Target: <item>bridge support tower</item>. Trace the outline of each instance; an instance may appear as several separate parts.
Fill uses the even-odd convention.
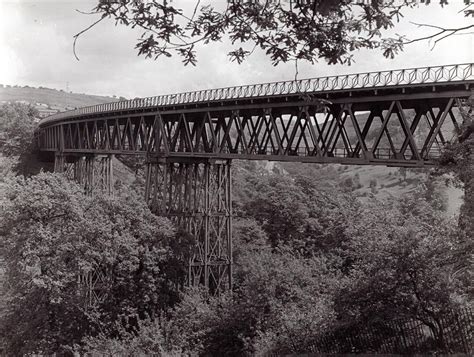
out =
[[[61,153],[55,153],[54,172],[59,173],[64,173],[68,179],[75,181],[83,187],[86,194],[91,195],[99,191],[112,195],[113,193],[113,155],[68,155]],[[83,302],[86,309],[92,308],[96,306],[106,298],[103,292],[107,290],[103,287],[109,283],[108,275],[99,266],[87,271],[81,271],[78,276],[78,294],[82,296]]]
[[[77,182],[84,188],[84,192],[88,195],[92,195],[98,191],[112,195],[114,183],[113,174],[113,155],[68,155],[57,153],[55,156],[54,171],[60,173],[64,173],[68,178]]]
[[[231,160],[150,158],[146,165],[146,200],[152,210],[156,213],[170,218],[185,231],[191,234],[195,243],[189,257],[188,272],[188,284],[192,286],[200,285],[207,287],[212,294],[232,287],[232,195],[231,164]]]

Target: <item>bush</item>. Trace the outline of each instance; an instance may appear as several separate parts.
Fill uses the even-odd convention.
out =
[[[164,356],[169,357],[178,356],[182,356],[181,351],[174,346],[170,346],[166,339],[164,330],[159,320],[142,320],[138,324],[136,333],[127,331],[124,327],[118,325],[118,332],[117,337],[111,337],[104,334],[100,334],[95,337],[86,337],[82,342],[82,346],[77,345],[73,347],[74,352],[86,355],[99,356]]]

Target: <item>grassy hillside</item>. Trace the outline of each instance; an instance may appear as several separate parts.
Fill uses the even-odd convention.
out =
[[[55,112],[73,109],[75,108],[117,101],[120,99],[118,98],[74,93],[70,93],[60,90],[45,88],[22,87],[16,86],[12,87],[0,86],[0,104],[3,102],[19,102],[28,103],[36,107],[40,112],[40,116],[43,117],[54,113]]]

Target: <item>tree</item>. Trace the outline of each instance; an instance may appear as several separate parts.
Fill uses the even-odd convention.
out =
[[[232,238],[233,242],[233,263],[240,266],[240,258],[249,251],[259,251],[269,249],[271,249],[268,237],[266,233],[258,222],[253,218],[235,218],[232,224],[233,230],[233,234]]]
[[[34,131],[36,127],[35,120],[39,115],[38,111],[32,106],[19,103],[9,103],[1,105],[0,109],[0,152],[7,156],[19,156],[29,151],[33,143]]]
[[[242,265],[236,274],[236,287],[234,307],[231,315],[240,326],[241,335],[246,336],[251,354],[275,354],[282,355],[292,353],[305,353],[310,351],[310,345],[322,334],[332,329],[335,318],[333,303],[334,291],[339,281],[339,273],[332,267],[332,263],[327,259],[321,256],[307,259],[303,256],[288,249],[283,249],[273,252],[265,251],[246,255]]]
[[[352,238],[344,243],[344,253],[348,270],[337,299],[336,304],[339,315],[349,326],[366,326],[383,321],[391,321],[403,318],[412,318],[419,321],[432,331],[438,349],[445,349],[444,333],[448,327],[441,322],[444,315],[463,306],[468,306],[473,303],[468,293],[470,283],[465,270],[460,269],[462,265],[468,266],[471,252],[465,251],[461,239],[456,233],[456,225],[445,217],[444,213],[434,208],[432,204],[423,199],[424,192],[420,192],[413,197],[404,197],[398,202],[379,202],[375,200],[363,210],[357,219],[348,227],[347,234]]]
[[[287,246],[307,257],[323,251],[329,254],[339,247],[342,241],[347,238],[344,232],[344,228],[352,215],[356,214],[358,204],[349,192],[343,192],[334,187],[330,182],[322,184],[307,176],[298,176],[294,178],[288,176],[270,175],[256,177],[251,175],[247,176],[247,185],[252,191],[242,204],[243,216],[251,217],[261,224],[268,237],[271,247]]]
[[[471,95],[464,106],[459,107],[460,112],[463,121],[461,126],[457,131],[457,137],[455,141],[445,146],[439,161],[438,169],[440,173],[452,173],[464,188],[464,198],[460,216],[459,225],[461,230],[466,236],[467,243],[472,243],[472,232],[474,232],[474,223],[472,218],[474,215],[474,157],[473,153],[474,149],[474,117],[473,113],[474,107],[474,95]]]
[[[307,352],[311,343],[323,331],[329,328],[333,322],[334,314],[332,303],[332,293],[337,283],[337,274],[331,270],[325,259],[306,259],[287,250],[267,251],[248,251],[242,254],[235,278],[235,288],[233,293],[212,297],[207,296],[205,292],[192,290],[187,292],[182,300],[170,314],[166,332],[170,344],[181,348],[182,352],[203,355],[227,355],[232,356],[278,354]]]
[[[200,0],[196,1],[195,6],[180,8],[165,0],[137,1],[113,1],[103,0],[91,12],[100,15],[99,19],[90,26],[74,36],[74,47],[79,36],[106,18],[112,18],[118,24],[144,30],[136,46],[140,55],[156,59],[162,56],[171,57],[174,53],[182,57],[184,64],[197,64],[195,45],[199,43],[207,44],[213,42],[229,39],[235,48],[227,54],[232,61],[242,62],[258,48],[264,51],[274,65],[283,62],[303,60],[314,63],[320,58],[331,64],[336,63],[350,64],[352,60],[351,52],[363,48],[380,49],[385,57],[392,57],[401,50],[408,40],[402,37],[391,38],[383,36],[383,31],[393,27],[395,22],[402,16],[402,10],[414,6],[419,2],[414,0],[392,1],[373,0],[369,1],[323,0],[305,1],[301,0],[279,1],[268,0],[256,1],[229,0],[224,10],[209,5],[201,6]],[[472,27],[446,29],[430,25],[439,31],[423,39],[434,38],[438,41],[452,34],[464,33]],[[469,7],[470,1],[466,0],[465,16],[473,14]],[[447,5],[447,0],[440,0],[440,5]]]
[[[165,314],[155,320],[141,321],[138,329],[132,334],[122,330],[119,337],[101,335],[84,340],[83,352],[116,355],[221,355],[232,356],[301,353],[309,351],[312,343],[322,334],[331,329],[335,316],[333,308],[333,297],[340,275],[324,258],[316,258],[306,259],[287,250],[267,251],[245,251],[240,257],[241,264],[237,267],[235,283],[236,287],[232,293],[226,292],[217,296],[211,296],[203,289],[192,288],[184,291],[181,301]]]
[[[152,317],[165,307],[169,300],[165,269],[169,249],[167,243],[175,233],[169,221],[152,214],[141,199],[132,193],[111,197],[106,196],[86,197],[79,186],[68,181],[61,175],[43,173],[28,179],[17,178],[4,184],[6,195],[0,207],[0,235],[2,251],[6,264],[7,310],[3,312],[0,327],[1,333],[6,339],[6,353],[13,355],[36,353],[51,354],[55,352],[64,352],[66,347],[79,342],[85,336],[94,336],[101,331],[110,334],[114,334],[115,324],[125,321],[133,328],[139,318]],[[81,275],[94,283],[90,285],[80,281]],[[96,274],[103,274],[103,279],[96,279]],[[100,299],[90,300],[96,293]]]

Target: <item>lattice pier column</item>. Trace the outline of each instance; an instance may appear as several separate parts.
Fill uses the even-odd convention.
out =
[[[54,166],[54,172],[57,173],[61,173],[65,172],[66,166],[66,156],[60,153],[56,153],[55,155]]]
[[[75,181],[81,185],[87,195],[92,195],[96,192],[102,192],[112,195],[114,182],[113,175],[113,155],[107,155],[67,156],[63,154],[57,154],[55,157],[55,167],[54,172],[63,173],[70,179]]]
[[[58,153],[55,157],[55,161],[54,172],[65,174],[68,179],[76,181],[84,190],[85,194],[92,195],[97,192],[101,191],[108,194],[113,194],[113,155],[99,156],[95,155],[81,156]],[[77,276],[78,289],[77,292],[82,299],[85,308],[87,309],[95,307],[106,299],[107,284],[110,284],[109,274],[103,268],[98,266],[86,271],[80,271]]]
[[[232,185],[230,160],[171,161],[165,160],[155,160],[147,163],[146,198],[152,210],[158,214],[169,217],[193,236],[195,242],[188,266],[188,284],[193,285],[203,285],[213,292],[217,292],[232,287],[232,201],[231,193]]]

